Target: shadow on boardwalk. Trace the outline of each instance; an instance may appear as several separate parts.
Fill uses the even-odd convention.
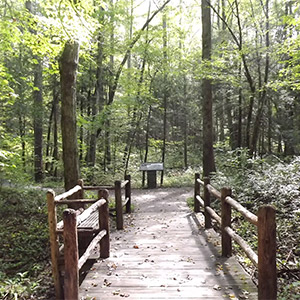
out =
[[[120,298],[139,299],[257,299],[257,292],[256,288],[247,275],[234,258],[222,258],[219,253],[218,240],[213,237],[209,231],[204,231],[199,221],[186,205],[186,199],[193,196],[192,189],[171,189],[140,190],[133,191],[133,203],[135,208],[133,214],[126,219],[128,224],[124,231],[115,232],[111,233],[111,255],[109,259],[97,261],[93,266],[80,287],[80,299],[116,299]]]

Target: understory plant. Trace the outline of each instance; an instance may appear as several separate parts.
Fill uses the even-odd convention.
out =
[[[234,151],[224,151],[221,156],[217,157],[218,163],[218,170],[212,179],[212,184],[220,189],[225,186],[231,188],[233,197],[239,202],[251,211],[256,214],[258,209],[261,205],[268,204],[273,205],[276,210],[277,238],[277,262],[279,290],[279,299],[298,299],[296,295],[300,294],[300,214],[300,157],[294,157],[286,162],[273,155],[266,156],[262,158],[249,158],[248,154],[246,149],[238,149]],[[241,215],[234,213],[232,225],[244,239],[248,241],[254,250],[257,250],[256,228],[249,225],[249,222],[245,221]]]

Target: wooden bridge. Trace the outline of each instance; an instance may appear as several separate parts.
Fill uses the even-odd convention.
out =
[[[89,249],[79,260],[79,268],[73,260],[68,263],[74,271],[64,270],[64,287],[61,281],[60,275],[56,275],[60,287],[56,287],[57,299],[116,299],[120,298],[141,299],[276,299],[272,290],[269,297],[258,296],[257,288],[253,283],[250,277],[233,257],[225,257],[219,236],[211,229],[205,229],[207,215],[191,212],[186,203],[188,197],[194,197],[196,203],[203,201],[199,195],[199,185],[195,184],[195,193],[189,189],[171,189],[137,190],[133,192],[131,197],[134,213],[125,216],[124,230],[118,231],[112,231],[108,234],[110,245],[103,241],[100,250],[100,256],[90,269],[79,288],[78,285],[78,278],[72,279],[77,276],[80,268],[92,253],[90,250],[101,240],[105,240],[105,224],[100,222],[100,226],[95,232],[98,238]],[[103,199],[93,204],[100,207],[104,204]],[[78,228],[78,234],[81,230],[86,233],[86,229]],[[196,177],[196,183],[204,183]],[[72,257],[72,248],[67,257]],[[120,198],[120,191],[115,194]],[[211,193],[218,192],[211,189]],[[118,221],[120,229],[120,216]]]

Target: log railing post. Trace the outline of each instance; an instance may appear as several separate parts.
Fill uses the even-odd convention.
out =
[[[195,177],[194,190],[194,212],[196,213],[200,212],[200,204],[198,200],[197,201],[197,196],[200,196],[200,182],[199,184],[198,179],[200,179],[200,175],[199,173],[195,173]]]
[[[229,188],[222,188],[221,191],[221,218],[222,222],[221,226],[222,232],[222,256],[224,257],[228,257],[232,255],[232,240],[231,238],[225,230],[226,227],[231,227],[231,206],[225,200],[227,196],[231,196],[231,189]]]
[[[100,258],[108,258],[110,254],[110,243],[109,222],[109,215],[108,198],[109,194],[108,190],[104,189],[106,190],[99,190],[98,194],[98,198],[102,200],[102,198],[106,200],[105,204],[99,207],[99,217],[98,215],[99,223],[99,227],[100,231],[102,230],[106,230],[106,234],[100,241]]]
[[[131,176],[129,175],[125,175],[125,180],[128,180],[128,182],[125,186],[125,199],[129,199],[126,204],[126,213],[131,213]]]
[[[115,200],[116,218],[117,230],[119,230],[123,229],[123,207],[122,203],[121,186],[121,181],[115,181]]]
[[[210,194],[207,188],[207,185],[210,184],[210,180],[209,177],[205,177],[204,180],[204,203],[205,207],[204,208],[205,224],[205,228],[207,229],[212,228],[211,218],[210,214],[206,211],[206,207],[209,206],[210,208]]]
[[[63,213],[64,229],[63,233],[64,241],[64,260],[65,264],[64,287],[64,298],[67,299],[78,300],[79,284],[78,256],[78,242],[77,235],[76,212],[74,209],[66,209]]]
[[[258,213],[258,299],[260,300],[265,299],[269,300],[273,300],[277,299],[277,281],[276,258],[276,232],[275,209],[271,205],[266,205],[259,208]]]
[[[77,192],[77,198],[80,199],[84,199],[84,191],[83,186],[84,188],[84,183],[83,179],[79,179],[77,183],[81,188],[81,190]]]
[[[58,261],[59,259],[59,251],[58,236],[56,232],[57,223],[56,206],[54,201],[55,199],[55,194],[53,190],[49,190],[47,193],[48,218],[49,229],[50,241],[51,256],[52,270],[56,299],[63,299],[63,293],[62,284],[60,276],[59,265]]]

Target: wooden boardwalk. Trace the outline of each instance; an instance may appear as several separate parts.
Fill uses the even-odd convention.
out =
[[[111,254],[110,258],[95,263],[80,287],[80,299],[99,299],[103,300],[124,298],[135,299],[257,299],[257,289],[248,276],[234,258],[220,258],[218,241],[210,236],[210,232],[205,230],[199,226],[198,220],[186,205],[186,198],[192,196],[192,192],[188,190],[176,189],[139,190],[139,194],[133,193],[134,212],[127,221],[127,225],[124,231],[112,232],[111,237]]]

